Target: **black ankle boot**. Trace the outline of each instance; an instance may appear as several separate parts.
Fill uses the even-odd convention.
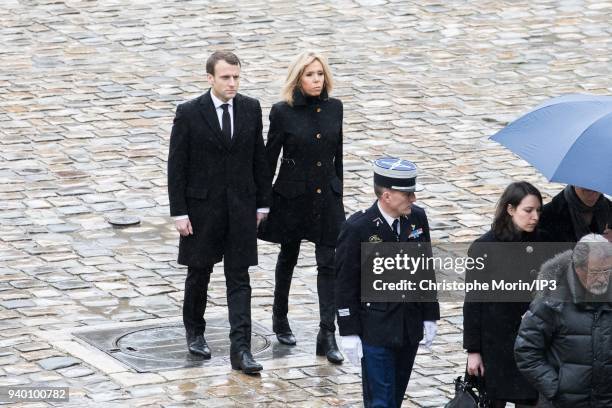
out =
[[[296,345],[296,339],[292,332],[287,318],[278,318],[273,315],[272,319],[273,323],[273,330],[275,333],[278,340],[281,344],[289,345],[291,346]]]
[[[337,364],[341,364],[344,359],[338,348],[335,338],[334,332],[321,328],[318,333],[317,338],[316,351],[316,355],[322,356],[326,356],[327,360],[332,363]]]

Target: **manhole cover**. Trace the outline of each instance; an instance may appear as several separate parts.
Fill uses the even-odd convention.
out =
[[[82,332],[75,335],[124,363],[139,372],[148,372],[202,366],[211,366],[228,364],[230,348],[229,335],[229,327],[222,323],[208,322],[205,337],[211,349],[212,359],[204,360],[200,357],[192,355],[187,351],[183,324],[178,324],[167,326],[144,326]],[[267,337],[272,335],[271,331],[253,322],[251,341],[251,348],[254,355],[261,353],[271,345]]]
[[[124,227],[129,226],[136,225],[140,224],[140,220],[139,217],[133,216],[128,216],[124,215],[122,216],[110,216],[106,219],[111,225],[119,227]]]

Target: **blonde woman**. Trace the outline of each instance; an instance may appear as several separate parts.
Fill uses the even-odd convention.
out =
[[[333,87],[333,79],[326,59],[323,55],[313,52],[300,53],[290,67],[282,93],[282,101],[273,105],[270,114],[270,123],[266,148],[270,169],[275,173],[281,150],[280,167],[274,186],[273,202],[267,222],[263,224],[259,234],[261,239],[282,244],[275,270],[275,286],[273,312],[273,329],[280,343],[294,346],[296,342],[287,318],[289,293],[293,271],[296,264],[302,240],[314,242],[317,266],[317,288],[319,301],[320,321],[316,347],[316,355],[325,355],[330,362],[338,364],[344,361],[335,341],[334,270],[334,260],[336,240],[341,225],[345,219],[342,197],[343,168],[342,153],[342,131],[343,107],[340,100],[329,97]]]

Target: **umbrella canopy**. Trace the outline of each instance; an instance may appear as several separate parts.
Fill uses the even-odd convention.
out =
[[[552,99],[536,107],[491,137],[491,139],[498,142],[532,165],[551,181],[579,186],[612,195],[612,96],[606,96],[575,94]]]

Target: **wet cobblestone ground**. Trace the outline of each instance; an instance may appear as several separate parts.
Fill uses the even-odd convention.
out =
[[[253,1],[229,2],[189,1],[120,1],[2,0],[0,12],[0,385],[44,384],[70,386],[70,402],[56,405],[78,407],[181,406],[360,406],[360,372],[349,364],[331,366],[313,354],[317,324],[316,281],[313,248],[304,244],[291,295],[290,319],[296,329],[300,350],[288,355],[269,334],[276,245],[260,244],[260,265],[252,269],[253,317],[265,329],[271,344],[261,377],[250,377],[232,372],[226,364],[140,374],[76,337],[80,331],[179,323],[185,269],[176,265],[177,237],[169,218],[165,171],[169,134],[176,104],[205,91],[204,60],[211,51],[222,48],[234,50],[244,61],[241,91],[261,100],[265,116],[278,97],[289,60],[302,49],[313,48],[327,52],[338,82],[335,94],[345,103],[345,205],[348,213],[364,208],[373,202],[368,161],[384,153],[414,159],[423,171],[424,192],[417,197],[428,212],[436,241],[467,241],[486,230],[496,199],[510,180],[525,179],[538,185],[548,197],[559,190],[518,158],[486,139],[510,120],[548,97],[577,92],[610,93],[611,1],[396,1],[374,0],[322,2]],[[452,393],[452,379],[462,371],[466,358],[461,349],[461,310],[458,304],[443,304],[439,333],[431,352],[420,349],[404,407],[441,407]],[[224,320],[226,313],[223,273],[213,274],[207,318]],[[112,228],[109,218],[126,215],[139,216],[141,224],[123,229]],[[28,406],[51,406],[43,401]]]

